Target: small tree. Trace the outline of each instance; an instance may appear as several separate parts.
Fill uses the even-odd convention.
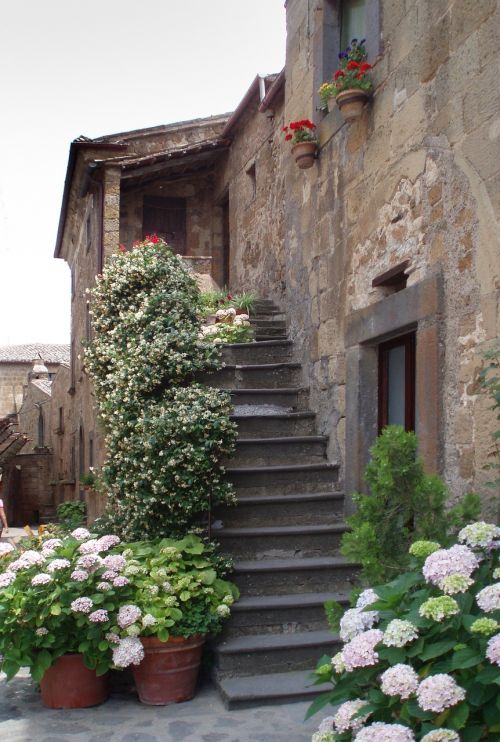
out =
[[[101,473],[101,487],[108,496],[108,507],[102,524],[127,540],[183,535],[212,504],[229,501],[233,498],[230,484],[223,479],[220,459],[232,451],[236,430],[229,418],[231,408],[229,396],[222,391],[195,383],[196,372],[220,367],[220,350],[199,338],[200,324],[197,316],[199,293],[196,284],[179,257],[171,252],[165,242],[152,235],[129,252],[124,251],[112,256],[91,293],[94,339],[85,350],[85,364],[93,382],[106,440],[107,457]]]
[[[408,549],[414,539],[436,540],[445,543],[449,530],[477,517],[480,511],[479,498],[475,495],[467,495],[459,506],[446,511],[447,488],[438,476],[425,474],[421,460],[417,455],[417,436],[412,432],[405,432],[401,426],[387,426],[370,450],[372,458],[365,471],[365,479],[371,492],[367,495],[357,493],[353,495],[358,511],[346,521],[351,530],[343,536],[341,550],[344,555],[361,563],[363,578],[371,584],[379,584],[398,575],[408,562]]]

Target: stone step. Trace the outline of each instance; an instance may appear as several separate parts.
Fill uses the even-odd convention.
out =
[[[350,603],[346,593],[319,592],[314,593],[261,596],[240,598],[231,608],[232,612],[231,617],[225,625],[223,638],[227,638],[250,634],[287,633],[300,632],[312,630],[323,630],[328,628],[324,607],[325,601],[334,600],[346,606]]]
[[[222,552],[236,559],[272,559],[276,558],[293,559],[338,555],[342,536],[347,530],[345,523],[332,523],[330,524],[308,524],[288,526],[218,527],[212,527],[212,537],[219,542]]]
[[[261,341],[276,340],[283,341],[288,339],[288,335],[281,330],[277,329],[267,328],[258,328],[254,330],[254,337],[255,341]]]
[[[279,309],[273,300],[269,299],[259,298],[254,302],[255,311],[259,310],[260,311],[270,311]]]
[[[286,318],[286,313],[279,309],[254,309],[250,314],[250,319],[271,318]]]
[[[266,405],[271,407],[284,408],[284,411],[293,411],[299,409],[306,409],[308,398],[308,390],[302,387],[297,387],[285,388],[259,388],[255,389],[247,388],[229,390],[236,415],[239,407]]]
[[[247,635],[231,638],[219,643],[216,658],[216,671],[218,677],[237,675],[242,676],[246,675],[283,672],[310,669],[314,667],[316,659],[324,654],[333,655],[338,649],[340,645],[340,639],[328,630],[318,630],[283,634],[257,634]]]
[[[222,387],[227,389],[246,388],[265,388],[296,387],[300,384],[302,375],[300,363],[285,362],[284,363],[233,365],[227,365],[223,368],[213,373],[200,375],[200,380],[212,386]]]
[[[318,523],[332,523],[339,522],[343,517],[344,494],[340,492],[322,492],[310,494],[282,495],[243,497],[238,498],[237,506],[218,507],[214,512],[214,519],[219,522],[225,527],[262,526],[271,524],[276,525],[301,525]]]
[[[287,559],[239,560],[234,562],[231,580],[237,584],[243,597],[266,595],[300,594],[310,592],[322,592],[327,587],[336,592],[349,592],[356,584],[355,576],[357,564],[342,557],[324,557],[319,558]]]
[[[222,359],[227,364],[234,364],[238,365],[245,364],[278,363],[292,360],[293,348],[293,341],[286,339],[281,340],[269,340],[255,341],[247,343],[226,344],[222,346]]]
[[[239,434],[244,438],[268,436],[282,436],[289,437],[295,435],[310,435],[315,433],[315,413],[309,411],[285,412],[272,410],[267,414],[263,411],[259,414],[255,414],[254,409],[249,407],[247,411],[250,414],[242,414],[242,410],[238,414],[234,414],[230,417],[237,425]]]
[[[250,320],[251,324],[255,329],[259,328],[268,329],[280,329],[283,333],[286,332],[286,320],[282,319],[278,319],[274,317],[270,316],[262,315],[257,316],[253,315]]]
[[[313,700],[319,694],[331,690],[331,684],[325,684],[313,686],[309,670],[280,673],[274,673],[228,678],[215,678],[216,685],[228,710],[258,706]]]
[[[226,470],[229,480],[234,483],[238,496],[293,494],[319,492],[333,490],[338,476],[338,465],[330,463],[315,463],[294,465],[251,467],[228,467]]]
[[[284,463],[291,461],[295,463],[312,463],[325,461],[327,437],[323,436],[297,436],[293,437],[250,438],[246,439],[238,438],[235,453],[231,460],[231,466],[263,466]]]

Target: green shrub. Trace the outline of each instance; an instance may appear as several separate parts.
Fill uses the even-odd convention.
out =
[[[58,505],[56,509],[57,519],[61,528],[70,531],[84,523],[86,516],[86,504],[82,501],[68,501]]]
[[[368,495],[356,493],[353,498],[357,506],[357,512],[347,520],[350,531],[343,536],[341,549],[343,554],[351,559],[359,561],[362,567],[362,576],[370,585],[390,579],[401,571],[408,562],[408,547],[414,539],[430,539],[446,543],[448,532],[477,517],[480,509],[479,498],[475,495],[469,495],[455,508],[446,510],[447,488],[438,476],[425,474],[421,460],[417,455],[417,437],[413,432],[405,432],[401,426],[387,426],[370,450],[372,458],[365,471],[365,478],[370,490]]]

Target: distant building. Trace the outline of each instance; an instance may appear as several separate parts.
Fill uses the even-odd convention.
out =
[[[0,346],[0,418],[8,415],[15,414],[19,411],[23,397],[23,388],[27,381],[28,375],[32,368],[34,359],[42,358],[47,366],[49,379],[53,378],[61,363],[69,363],[69,344],[53,344],[33,343],[31,344]]]

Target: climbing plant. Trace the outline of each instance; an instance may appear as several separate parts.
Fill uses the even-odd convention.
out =
[[[196,372],[216,369],[221,366],[220,350],[200,338],[199,293],[196,282],[184,266],[180,257],[172,253],[164,241],[153,235],[135,245],[131,251],[121,250],[110,258],[90,294],[94,338],[85,349],[85,366],[93,383],[105,435],[107,457],[100,476],[100,487],[108,496],[108,507],[100,525],[128,540],[183,535],[212,504],[229,501],[233,498],[231,486],[224,480],[221,459],[232,451],[235,437],[234,425],[230,420],[230,398],[225,392],[195,382]]]

